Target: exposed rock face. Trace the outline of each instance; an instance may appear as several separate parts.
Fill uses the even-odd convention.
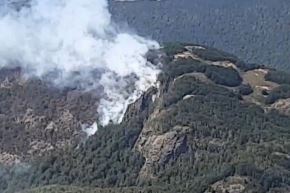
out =
[[[152,167],[157,164],[158,165],[163,165],[172,159],[177,159],[181,153],[185,153],[187,148],[186,145],[186,135],[182,132],[186,132],[184,128],[176,128],[169,132],[160,135],[150,134],[150,133],[154,132],[154,128],[144,128],[137,142],[135,147],[138,151],[142,153],[146,160],[144,165],[140,173],[140,177],[143,179],[150,178],[154,178],[154,171]]]
[[[187,133],[189,128],[177,125],[172,128],[167,128],[168,132],[160,132],[159,120],[166,118],[168,113],[167,110],[162,107],[163,105],[164,95],[167,89],[166,84],[161,86],[154,91],[153,93],[150,89],[141,99],[147,98],[152,100],[148,103],[148,99],[146,104],[151,104],[148,107],[150,114],[146,114],[147,116],[143,124],[143,128],[135,144],[135,150],[139,151],[145,158],[145,162],[143,167],[140,172],[139,177],[143,180],[153,179],[156,177],[155,174],[154,167],[159,166],[164,166],[168,161],[177,159],[181,153],[185,153],[187,150]],[[136,110],[137,114],[140,113],[140,102],[131,105],[138,108],[132,108]],[[133,111],[129,107],[128,112]],[[167,83],[170,84],[172,87],[172,83]]]
[[[283,99],[279,100],[273,104],[271,106],[272,109],[275,109],[279,111],[280,113],[290,116],[290,99]]]
[[[205,193],[241,193],[245,192],[246,187],[249,186],[250,181],[248,178],[239,176],[233,176],[221,181],[219,181],[213,184]]]
[[[133,120],[131,119],[135,119],[137,118],[139,122],[145,122],[153,109],[152,105],[154,104],[155,100],[154,96],[156,96],[157,90],[155,87],[151,87],[148,91],[143,94],[137,101],[129,105],[125,114],[123,118],[123,122],[129,122]]]
[[[20,159],[19,156],[11,154],[4,152],[3,151],[0,155],[0,164],[3,165],[9,166],[20,163]]]

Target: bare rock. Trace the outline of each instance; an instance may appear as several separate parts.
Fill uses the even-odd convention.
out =
[[[2,152],[0,155],[0,164],[3,165],[8,166],[12,166],[12,165],[20,163],[21,158],[17,155],[8,153],[6,152]]]
[[[247,177],[233,176],[231,176],[224,180],[220,181],[217,182],[212,185],[211,186],[208,190],[205,191],[205,193],[243,193],[250,181]]]
[[[154,178],[154,168],[153,170],[154,165],[159,165],[161,166],[165,164],[170,160],[177,159],[180,154],[186,152],[187,148],[187,138],[185,134],[187,129],[188,128],[182,127],[176,127],[171,131],[167,132],[163,134],[154,134],[154,128],[144,128],[137,141],[135,147],[135,149],[141,153],[145,158],[145,163],[140,173],[140,178],[146,179],[147,178]]]
[[[279,111],[280,113],[290,116],[290,99],[281,99],[279,100],[273,104],[271,105],[271,109],[275,109]]]

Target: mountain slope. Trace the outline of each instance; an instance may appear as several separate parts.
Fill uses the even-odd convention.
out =
[[[232,53],[242,57],[246,62],[263,63],[281,69],[289,71],[289,59],[290,55],[285,51],[289,49],[290,44],[289,39],[289,14],[290,2],[286,0],[245,0],[241,1],[229,0],[166,0],[154,1],[148,0],[126,1],[119,1],[111,0],[111,11],[115,21],[122,21],[131,26],[144,36],[148,36],[160,42],[174,41],[185,42],[195,42],[215,47]]]
[[[20,68],[10,69],[3,68],[0,72],[0,135],[0,142],[1,146],[0,161],[1,164],[10,165],[14,162],[21,162],[36,157],[41,156],[54,149],[58,149],[75,142],[77,143],[85,137],[85,133],[82,131],[82,127],[93,123],[97,117],[97,105],[98,98],[95,94],[88,92],[82,92],[72,88],[54,88],[47,83],[38,79],[26,79],[21,77],[22,72]]]
[[[30,166],[17,165],[1,170],[1,191],[12,192],[19,190],[32,188],[31,192],[51,192],[68,191],[84,192],[83,187],[92,187],[87,191],[98,192],[182,192],[211,193],[233,192],[242,193],[271,193],[278,192],[285,193],[289,191],[290,183],[290,125],[289,108],[290,88],[288,76],[284,73],[258,65],[249,65],[233,55],[208,47],[190,44],[168,44],[163,49],[148,53],[148,59],[153,63],[163,62],[162,72],[158,79],[159,83],[157,88],[151,88],[134,103],[128,107],[122,123],[99,128],[98,132],[83,143],[75,144],[52,151],[44,157],[29,162]],[[65,186],[48,186],[50,185],[67,185]]]

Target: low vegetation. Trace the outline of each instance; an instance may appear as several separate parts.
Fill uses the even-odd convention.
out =
[[[275,102],[280,99],[285,99],[290,98],[290,85],[282,85],[274,89],[269,93],[267,93],[268,97],[267,96],[266,102],[267,104],[271,104]]]
[[[290,74],[286,72],[278,71],[274,70],[270,70],[266,75],[265,78],[267,81],[271,81],[279,84],[289,84],[290,86]]]

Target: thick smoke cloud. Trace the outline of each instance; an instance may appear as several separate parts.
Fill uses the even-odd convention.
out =
[[[111,120],[115,122],[119,122],[128,104],[135,100],[144,91],[155,83],[158,72],[157,68],[146,61],[145,56],[149,49],[157,48],[158,44],[155,42],[121,30],[112,22],[107,0],[33,0],[29,6],[23,7],[17,11],[3,6],[1,10],[0,25],[0,67],[21,66],[27,76],[35,76],[51,80],[58,86],[68,86],[77,85],[83,89],[94,89],[101,95],[101,99],[99,107],[100,119],[101,124],[106,125]]]

